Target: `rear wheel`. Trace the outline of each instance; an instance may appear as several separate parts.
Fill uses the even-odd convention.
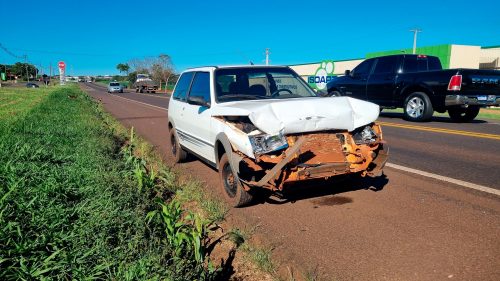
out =
[[[221,158],[219,162],[219,174],[221,181],[222,192],[226,201],[231,205],[235,207],[240,207],[246,205],[252,201],[252,195],[244,189],[241,183],[239,178],[233,171],[226,153]]]
[[[169,134],[170,144],[171,148],[171,152],[175,163],[179,163],[183,161],[187,158],[187,153],[180,145],[176,132],[174,128],[171,128]]]
[[[475,119],[479,113],[480,109],[479,107],[469,107],[467,108],[452,108],[448,109],[448,113],[451,119],[455,122],[469,122]]]
[[[429,98],[425,93],[421,92],[414,92],[407,97],[404,103],[404,117],[406,120],[420,122],[427,121],[431,119],[433,114],[433,109],[432,104]]]

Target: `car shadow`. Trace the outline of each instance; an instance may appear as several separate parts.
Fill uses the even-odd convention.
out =
[[[403,115],[403,113],[393,112],[381,112],[379,117],[382,117],[394,119],[399,119],[404,120]],[[461,122],[456,122],[451,119],[452,118],[447,117],[437,116],[433,116],[431,120],[430,120],[426,122],[431,122],[450,123],[459,123]],[[465,123],[487,123],[487,121],[483,120],[478,120],[476,119]]]
[[[269,191],[261,191],[256,193],[255,199],[252,205],[263,204],[271,204],[278,205],[290,203],[294,203],[298,201],[329,196],[323,200],[317,201],[321,204],[332,205],[339,205],[352,202],[352,198],[341,196],[331,196],[358,190],[370,190],[376,192],[381,191],[389,181],[389,180],[384,174],[378,177],[362,177],[354,175],[340,176],[334,177],[327,180],[321,179],[301,182],[285,185],[281,193],[273,193]]]

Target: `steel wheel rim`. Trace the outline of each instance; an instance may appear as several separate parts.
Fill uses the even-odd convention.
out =
[[[425,104],[423,100],[419,97],[414,97],[410,99],[407,104],[406,109],[408,115],[414,118],[418,118],[418,117],[422,116],[425,108]]]
[[[223,183],[225,191],[229,197],[234,198],[236,195],[237,190],[237,186],[236,179],[229,164],[230,163],[226,163],[223,168],[222,171],[223,179]]]

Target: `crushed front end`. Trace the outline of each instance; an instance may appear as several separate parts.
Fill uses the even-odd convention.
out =
[[[254,150],[254,158],[249,157],[237,151],[233,152],[239,155],[239,177],[246,188],[257,187],[263,187],[275,191],[282,190],[286,183],[322,178],[326,179],[335,176],[347,174],[358,174],[362,176],[377,176],[381,174],[388,157],[388,149],[383,138],[381,127],[373,123],[362,127],[351,132],[345,131],[324,131],[284,135],[280,134],[275,136],[250,136],[250,142]]]

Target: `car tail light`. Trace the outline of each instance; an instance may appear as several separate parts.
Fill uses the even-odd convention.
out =
[[[461,89],[462,79],[462,75],[455,75],[453,76],[452,76],[449,82],[448,89],[448,91],[460,91]]]

